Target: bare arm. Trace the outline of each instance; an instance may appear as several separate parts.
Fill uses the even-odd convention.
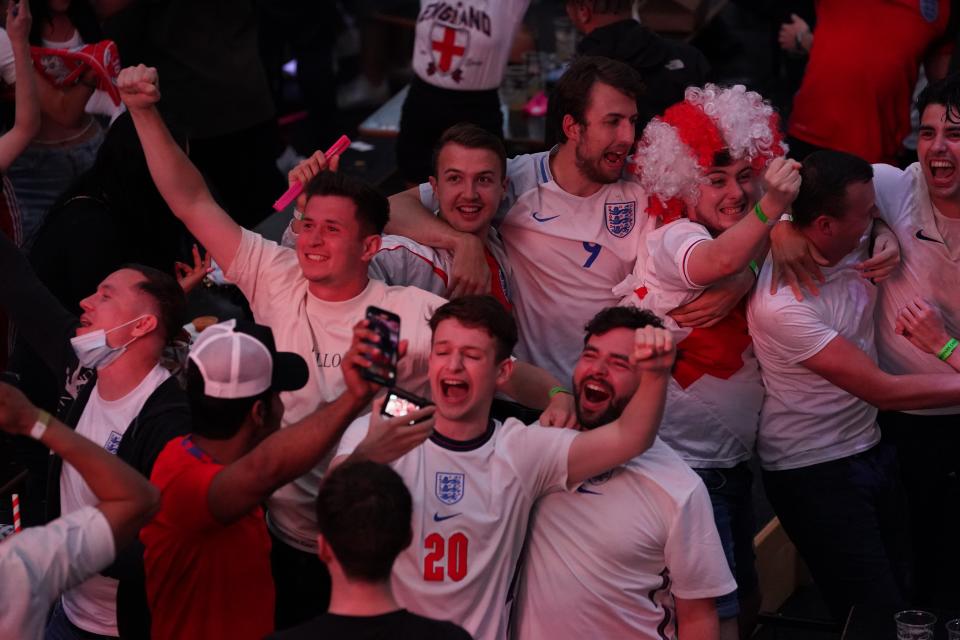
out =
[[[766,223],[751,210],[741,220],[712,240],[700,242],[693,247],[687,260],[686,270],[691,280],[698,285],[706,286],[744,270],[766,241],[772,226],[797,196],[800,185],[799,163],[785,158],[775,158],[768,167],[765,173],[766,192],[759,202],[759,207],[769,219]]]
[[[640,384],[621,415],[611,423],[577,435],[572,444],[568,456],[567,481],[569,487],[619,465],[642,453],[652,445],[661,420],[665,403],[666,391],[675,355],[675,348],[669,331],[648,326],[637,330],[633,354],[630,360],[640,372]]]
[[[100,502],[97,507],[104,515],[114,535],[115,546],[118,550],[133,541],[141,528],[155,512],[159,504],[159,492],[146,479],[124,462],[53,418],[49,418],[49,425],[39,441],[76,469]],[[0,429],[14,434],[28,435],[41,413],[14,387],[0,383]]]
[[[15,97],[15,119],[13,127],[0,138],[0,171],[6,171],[16,158],[27,146],[40,128],[40,114],[36,84],[29,46],[28,38],[31,22],[29,2],[22,2],[17,5],[11,0],[7,3],[7,13],[6,24],[14,55],[16,76]],[[13,6],[19,6],[17,15],[13,15]]]
[[[678,640],[719,640],[719,619],[716,609],[715,598],[687,599],[675,597],[678,632]]]
[[[960,404],[960,376],[933,374],[890,375],[884,372],[865,353],[843,337],[837,336],[815,355],[800,364],[837,386],[882,410],[905,410],[943,407]]]
[[[240,459],[229,465],[214,477],[208,493],[208,504],[212,515],[221,523],[228,524],[246,515],[278,488],[306,473],[338,442],[344,430],[362,409],[367,406],[379,387],[360,376],[360,370],[371,365],[368,358],[376,350],[372,343],[378,336],[367,328],[367,321],[362,321],[355,326],[350,350],[345,354],[342,369],[347,388],[336,400],[319,408],[301,421],[273,433]]]
[[[960,349],[949,350],[948,346],[952,338],[947,332],[940,313],[937,308],[929,304],[920,296],[900,310],[895,326],[895,332],[911,342],[917,348],[933,355],[939,355],[946,348],[949,352],[943,360],[956,371],[960,371]]]
[[[576,414],[572,396],[568,393],[557,393],[550,397],[550,392],[557,387],[563,387],[560,381],[545,370],[528,363],[516,361],[512,375],[498,390],[506,394],[524,406],[544,411],[539,421],[541,425],[569,427],[576,425]]]
[[[159,191],[170,208],[204,247],[225,272],[229,270],[242,238],[242,229],[214,200],[202,176],[173,138],[155,107],[160,98],[157,70],[140,65],[122,70],[118,80],[118,87],[132,118],[142,144],[151,175]]]
[[[473,235],[456,231],[446,222],[426,209],[421,202],[418,186],[390,196],[390,218],[385,231],[390,234],[406,236],[427,246],[449,250],[453,252],[454,262],[447,297],[451,299],[469,294],[487,293],[490,289],[490,275],[485,256],[484,244],[480,239]]]

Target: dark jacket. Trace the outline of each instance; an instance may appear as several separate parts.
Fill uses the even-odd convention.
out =
[[[703,54],[693,46],[661,37],[634,20],[628,19],[596,29],[582,39],[578,46],[579,55],[602,56],[621,61],[633,67],[640,75],[646,88],[644,95],[638,100],[639,121],[637,131],[639,135],[646,124],[653,116],[662,114],[665,109],[675,103],[683,100],[685,89],[689,86],[702,86],[708,79],[709,65]]]
[[[56,412],[58,419],[71,428],[75,428],[95,387],[96,371],[80,367],[70,342],[80,321],[61,305],[36,276],[25,257],[5,235],[0,234],[0,304],[17,327],[19,337],[27,342],[56,376],[63,389]],[[172,376],[154,390],[121,438],[117,452],[119,457],[149,479],[155,461],[163,447],[174,437],[188,433],[191,426],[189,406],[186,395]],[[128,575],[138,582],[142,577],[142,548],[138,543],[119,551],[116,564],[103,573],[121,579],[121,592]],[[57,517],[60,511],[59,482],[63,460],[58,456],[52,456],[48,477],[47,498],[48,520]]]

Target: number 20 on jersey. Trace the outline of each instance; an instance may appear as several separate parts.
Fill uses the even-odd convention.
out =
[[[463,533],[457,532],[446,538],[438,533],[432,533],[426,537],[424,542],[427,553],[424,558],[424,581],[442,581],[446,578],[456,581],[460,581],[467,575],[468,565],[468,539]]]

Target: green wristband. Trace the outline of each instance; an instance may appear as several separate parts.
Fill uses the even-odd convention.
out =
[[[759,277],[759,268],[755,260],[751,260],[748,265],[755,277]]]
[[[754,213],[761,222],[768,225],[769,220],[768,216],[764,213],[758,201],[753,209]]]
[[[942,361],[946,361],[953,353],[957,347],[960,343],[956,338],[950,338],[939,352],[937,357]]]
[[[562,386],[557,385],[551,388],[548,393],[548,398],[552,400],[554,396],[560,393],[564,393],[570,395],[572,395],[571,391]]]

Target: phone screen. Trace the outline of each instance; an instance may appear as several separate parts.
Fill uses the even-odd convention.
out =
[[[372,306],[367,308],[366,317],[369,323],[369,328],[377,334],[375,345],[379,351],[377,355],[371,358],[372,364],[364,373],[369,379],[384,385],[393,385],[395,381],[400,335],[400,318],[394,313]]]
[[[392,392],[387,396],[382,413],[389,416],[394,417],[404,416],[421,408],[418,404],[407,398],[402,397]]]

